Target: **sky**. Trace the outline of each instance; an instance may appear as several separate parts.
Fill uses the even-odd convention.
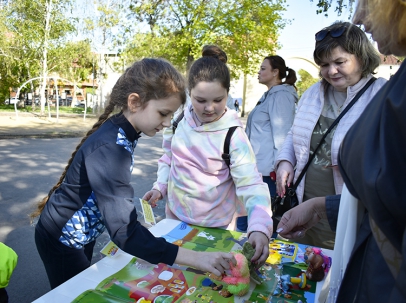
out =
[[[312,56],[314,48],[314,34],[325,27],[331,25],[335,20],[348,21],[349,11],[344,8],[342,16],[338,16],[333,7],[328,12],[329,17],[325,17],[324,14],[316,14],[317,6],[317,0],[309,1],[311,0],[287,0],[287,10],[283,14],[283,19],[291,19],[291,24],[286,25],[282,31],[279,39],[279,43],[282,44],[282,48],[276,53],[284,58],[299,56],[312,59]],[[333,0],[333,6],[336,1]]]

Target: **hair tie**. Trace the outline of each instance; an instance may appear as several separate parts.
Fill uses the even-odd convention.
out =
[[[289,69],[289,67],[286,67],[286,75],[288,75]]]

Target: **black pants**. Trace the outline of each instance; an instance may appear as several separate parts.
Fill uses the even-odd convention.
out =
[[[6,303],[10,302],[8,300],[8,296],[7,292],[5,288],[0,288],[0,303]]]
[[[86,245],[81,249],[77,249],[69,247],[63,244],[56,239],[53,238],[50,233],[47,232],[39,220],[35,230],[35,242],[40,256],[44,264],[51,288],[53,289],[65,282],[90,266],[95,241],[92,242]]]

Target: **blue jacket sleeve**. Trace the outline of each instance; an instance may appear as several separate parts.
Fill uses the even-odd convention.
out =
[[[99,209],[103,216],[104,222],[112,241],[121,249],[128,253],[155,264],[160,262],[171,265],[173,264],[176,258],[178,250],[177,246],[167,242],[162,238],[155,238],[137,219],[137,212],[133,200],[134,192],[130,183],[131,175],[130,167],[132,154],[120,146],[113,144],[105,144],[94,151],[86,157],[86,166],[93,168],[87,170],[89,180],[92,189],[96,197]]]
[[[332,196],[327,196],[326,199],[326,211],[327,217],[330,227],[332,231],[336,231],[337,222],[340,203],[341,195],[334,195]]]

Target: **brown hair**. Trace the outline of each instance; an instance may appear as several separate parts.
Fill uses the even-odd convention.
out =
[[[294,84],[297,80],[296,72],[292,69],[287,67],[283,58],[277,55],[273,56],[268,56],[263,59],[267,59],[272,67],[272,69],[278,69],[279,73],[278,72],[278,77],[282,82],[282,78],[286,80],[281,83],[284,84],[288,84],[293,86],[296,88]]]
[[[228,59],[226,54],[221,48],[216,45],[205,45],[202,50],[202,56],[209,56],[214,57],[218,59],[224,63],[227,63],[227,59]]]
[[[230,84],[230,73],[228,68],[226,64],[227,60],[227,55],[222,49],[215,45],[207,45],[203,47],[202,53],[202,57],[195,61],[191,67],[189,71],[188,78],[188,87],[190,92],[198,83],[203,81],[208,82],[220,82],[223,87],[229,92]]]
[[[353,54],[357,59],[362,69],[361,77],[365,77],[374,72],[374,70],[380,65],[380,58],[378,53],[363,31],[358,27],[348,22],[344,22],[339,21],[323,29],[331,32],[332,31],[341,27],[346,27],[346,31],[340,36],[335,38],[328,34],[323,40],[316,42],[316,46],[313,54],[315,63],[320,66],[323,58],[330,55],[335,48],[340,47],[349,54]],[[327,82],[324,79],[323,82]]]
[[[183,77],[168,61],[161,59],[157,59],[147,58],[136,62],[126,70],[123,74],[117,81],[113,88],[109,98],[109,102],[104,111],[100,116],[98,120],[82,139],[72,154],[64,171],[59,179],[58,183],[52,187],[47,196],[38,203],[37,208],[30,216],[32,219],[40,215],[50,197],[55,190],[60,187],[73,160],[78,150],[90,135],[94,133],[109,117],[116,107],[123,111],[127,109],[127,102],[130,94],[135,93],[139,95],[142,108],[145,108],[149,100],[154,99],[160,99],[167,98],[173,95],[179,95],[183,105],[186,101],[185,82]]]

